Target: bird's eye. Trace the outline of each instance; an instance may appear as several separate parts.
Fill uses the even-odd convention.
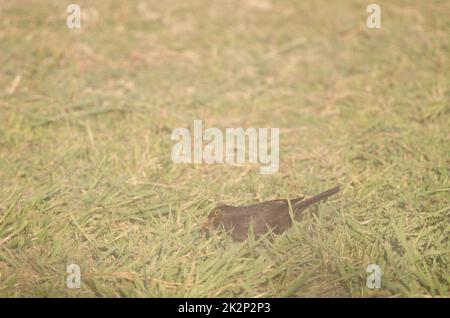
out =
[[[220,210],[219,209],[215,209],[213,212],[215,216],[218,216],[220,212]]]

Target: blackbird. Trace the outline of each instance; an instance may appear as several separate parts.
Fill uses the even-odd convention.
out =
[[[258,237],[266,233],[271,230],[274,234],[281,234],[291,226],[292,222],[288,200],[272,200],[256,204],[238,207],[227,205],[221,205],[212,210],[207,219],[203,225],[206,230],[210,231],[222,227],[231,234],[234,241],[244,241],[248,236],[250,225],[252,226],[254,235]],[[302,212],[311,205],[320,201],[339,191],[339,187],[335,187],[308,199],[301,197],[290,200],[294,219],[297,219]]]

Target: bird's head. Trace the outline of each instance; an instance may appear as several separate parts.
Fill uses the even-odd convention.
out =
[[[205,221],[203,222],[202,227],[206,229],[210,229],[214,227],[215,226],[217,221],[220,217],[222,214],[222,206],[218,206],[212,210]]]

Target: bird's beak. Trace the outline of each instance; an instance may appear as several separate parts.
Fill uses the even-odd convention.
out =
[[[203,230],[209,230],[211,226],[211,219],[208,217],[202,224],[201,226]]]

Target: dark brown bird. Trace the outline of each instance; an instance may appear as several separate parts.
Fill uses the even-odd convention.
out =
[[[288,200],[272,200],[257,204],[238,207],[226,205],[219,206],[212,210],[212,211],[203,225],[209,231],[222,227],[231,233],[232,238],[236,241],[244,241],[248,236],[250,226],[252,224],[253,232],[257,238],[271,230],[276,234],[280,234],[287,230],[292,224],[292,220],[289,211],[289,205]],[[322,200],[339,191],[339,187],[336,187],[305,200],[304,197],[297,198],[290,201],[294,219],[298,218],[302,211],[313,204]]]

